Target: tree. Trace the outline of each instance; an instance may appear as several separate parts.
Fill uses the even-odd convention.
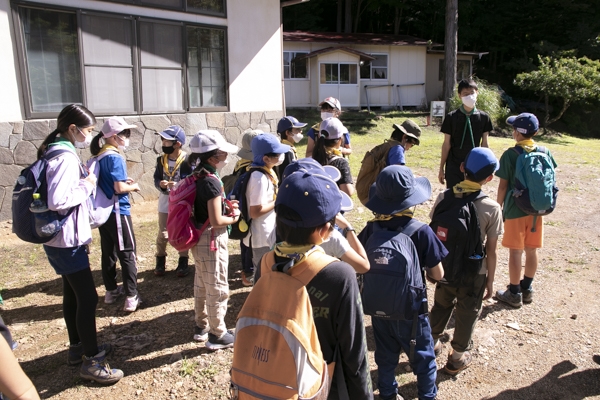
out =
[[[445,59],[444,64],[445,72],[443,90],[444,100],[446,104],[446,110],[449,110],[450,100],[453,97],[456,80],[456,67],[458,36],[458,0],[447,0],[446,5],[446,18],[445,16],[446,26],[445,43],[444,47],[445,51]]]
[[[571,57],[558,58],[537,56],[540,64],[537,70],[518,74],[514,83],[524,89],[531,90],[544,97],[545,107],[545,116],[542,124],[544,128],[560,119],[568,108],[575,102],[580,101],[587,102],[600,99],[600,61],[591,60],[586,57],[579,58]],[[562,106],[558,114],[550,119],[549,99],[556,99],[562,102]]]

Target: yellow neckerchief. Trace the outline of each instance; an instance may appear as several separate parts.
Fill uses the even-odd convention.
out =
[[[251,160],[241,159],[239,160],[238,160],[234,168],[234,173],[235,173],[241,169],[243,168],[247,171],[249,167],[252,162]]]
[[[528,153],[535,150],[537,147],[533,139],[529,138],[530,139],[525,139],[517,142],[516,145],[521,147]]]
[[[98,156],[103,153],[107,151],[114,151],[118,153],[118,148],[112,145],[108,144],[104,144],[97,155]]]
[[[456,194],[465,194],[465,195],[479,191],[480,191],[482,186],[479,183],[467,180],[464,180],[459,183],[453,187],[453,193]]]
[[[314,252],[320,252],[325,254],[324,250],[320,246],[312,244],[306,245],[292,245],[285,242],[281,242],[275,246],[274,251],[276,256],[287,258],[295,260],[294,266],[296,266],[302,262],[305,261],[308,256]]]
[[[162,158],[163,172],[166,175],[171,179],[168,180],[171,180],[174,176],[176,172],[180,167],[181,165],[185,160],[186,153],[180,150],[180,154],[175,162],[175,164],[173,168],[173,171],[169,172],[169,159],[167,154],[164,154]]]
[[[282,144],[284,144],[289,145],[291,150],[294,154],[294,160],[297,160],[297,154],[295,146],[295,144],[291,142],[286,139],[282,139]]]
[[[336,156],[342,157],[342,153],[341,150],[334,148],[327,148],[325,149],[328,160]]]
[[[410,209],[408,209],[401,211],[401,212],[390,215],[380,214],[375,214],[375,217],[371,220],[367,222],[369,222],[388,221],[395,217],[400,217],[404,216],[412,218],[414,214],[414,211]]]

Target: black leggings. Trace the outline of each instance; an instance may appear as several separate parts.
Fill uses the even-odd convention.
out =
[[[85,269],[71,274],[62,275],[63,285],[63,313],[67,328],[69,339],[71,345],[82,343],[85,356],[90,357],[97,355],[98,351],[96,329],[96,309],[98,298],[92,274],[90,268]]]

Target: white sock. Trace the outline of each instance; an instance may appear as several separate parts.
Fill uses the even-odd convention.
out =
[[[463,356],[464,352],[453,351],[451,356],[452,358],[452,360],[457,361]]]

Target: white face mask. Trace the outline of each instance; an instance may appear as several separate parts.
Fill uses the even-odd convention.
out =
[[[278,160],[274,165],[274,166],[278,166],[282,164],[285,158],[285,154],[281,153],[282,154],[279,154]]]
[[[123,151],[124,151],[128,148],[130,143],[129,141],[130,140],[126,138],[125,140],[124,138],[124,143],[123,145],[119,145],[118,148]]]
[[[91,143],[92,139],[93,139],[91,134],[89,135],[85,135],[82,131],[78,129],[81,134],[85,136],[85,138],[83,142],[77,141],[75,141],[75,147],[77,148],[84,149],[88,147]]]
[[[462,97],[461,98],[463,105],[469,108],[474,108],[477,98],[477,93],[476,95],[475,93],[470,95]]]
[[[324,120],[328,118],[334,117],[334,113],[330,112],[321,112],[321,119]]]
[[[229,161],[228,158],[222,161],[219,161],[215,166],[216,169],[220,169],[227,165]]]
[[[295,143],[299,143],[302,139],[303,138],[303,134],[301,133],[295,133],[292,138]]]

